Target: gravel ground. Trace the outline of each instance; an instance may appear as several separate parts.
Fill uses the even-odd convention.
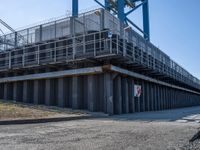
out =
[[[106,150],[177,150],[196,150],[200,149],[200,141],[198,140],[190,144],[189,141],[199,130],[200,124],[199,125],[200,115],[200,107],[196,107],[192,108],[180,109],[175,110],[158,112],[148,112],[129,115],[116,116],[105,118],[82,120],[63,122],[40,124],[20,125],[0,126],[0,150],[41,150],[45,149],[52,150],[95,150],[99,149]]]

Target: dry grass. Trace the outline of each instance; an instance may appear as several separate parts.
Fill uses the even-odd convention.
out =
[[[35,107],[30,107],[17,104],[8,103],[0,102],[0,118],[1,120],[10,119],[23,119],[27,118],[30,119],[45,118],[59,115],[61,113],[45,110],[39,109],[33,108]]]

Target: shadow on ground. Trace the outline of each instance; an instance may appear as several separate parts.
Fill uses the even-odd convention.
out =
[[[200,123],[200,106],[196,107],[192,107],[177,109],[167,110],[163,111],[149,112],[144,112],[132,114],[117,115],[110,117],[110,118],[114,120],[125,121],[145,121],[149,122],[154,121],[166,121],[170,122],[174,121],[183,122],[195,122]]]

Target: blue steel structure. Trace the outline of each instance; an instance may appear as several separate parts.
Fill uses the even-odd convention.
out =
[[[143,34],[145,40],[150,41],[150,37],[149,12],[149,7],[148,0],[104,0],[104,4],[97,0],[93,0],[108,11],[112,11],[115,15],[117,15],[120,21],[128,25],[128,23],[130,24]],[[132,21],[128,18],[128,16],[140,7],[142,7],[143,21],[143,30],[139,27]],[[73,16],[77,16],[78,14],[78,0],[73,0],[72,5],[72,14]],[[130,11],[126,12],[125,13],[125,8],[128,7]]]
[[[72,15],[73,17],[77,17],[78,15],[78,0],[72,0]]]

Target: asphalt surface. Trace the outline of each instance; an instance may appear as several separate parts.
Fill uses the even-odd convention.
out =
[[[105,150],[177,150],[196,150],[200,149],[200,142],[198,139],[192,143],[188,141],[199,131],[200,123],[200,107],[194,107],[192,108],[180,109],[158,112],[149,112],[118,116],[114,116],[107,118],[90,119],[61,122],[38,124],[14,125],[0,126],[0,150],[46,150],[96,150],[100,149]]]

